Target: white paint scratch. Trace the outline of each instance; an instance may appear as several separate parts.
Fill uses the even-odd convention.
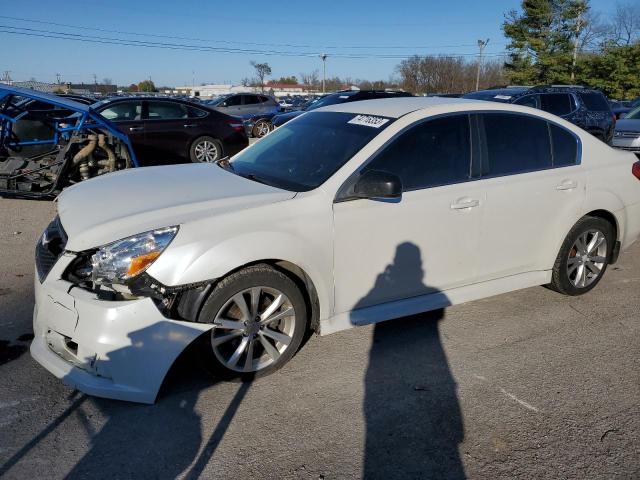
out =
[[[524,407],[530,410],[535,412],[539,412],[539,410],[535,407],[524,401],[518,398],[514,395],[508,392],[505,389],[501,388],[499,389],[502,393],[518,403]]]

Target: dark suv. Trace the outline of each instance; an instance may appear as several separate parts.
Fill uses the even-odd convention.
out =
[[[616,119],[606,98],[602,93],[596,90],[575,86],[541,86],[537,87],[513,87],[497,88],[473,92],[463,95],[463,98],[493,101],[523,105],[543,110],[556,115],[582,128],[608,144],[612,141]]]
[[[278,127],[307,111],[326,106],[336,104],[357,101],[375,99],[388,98],[409,97],[414,96],[410,93],[401,91],[371,90],[348,90],[334,93],[327,95],[312,103],[300,110],[275,115],[272,120],[273,127]]]

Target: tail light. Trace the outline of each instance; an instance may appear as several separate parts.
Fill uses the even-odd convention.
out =
[[[639,181],[640,179],[640,161],[636,162],[635,162],[632,167],[632,173]]]
[[[229,121],[227,124],[234,130],[238,132],[244,132],[244,124],[241,120],[237,119],[239,120]]]

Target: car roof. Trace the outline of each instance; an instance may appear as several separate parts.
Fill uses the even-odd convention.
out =
[[[481,105],[489,109],[501,109],[508,105],[478,100],[443,97],[400,97],[398,98],[389,98],[358,101],[341,103],[319,108],[320,109],[314,110],[320,112],[324,111],[383,116],[393,118],[398,118],[414,111],[421,110],[449,105],[458,109],[467,105],[474,109]]]

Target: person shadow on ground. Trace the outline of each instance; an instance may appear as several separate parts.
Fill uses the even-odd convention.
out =
[[[385,478],[420,479],[463,479],[465,474],[458,447],[464,438],[464,427],[455,383],[442,344],[438,325],[444,318],[444,308],[430,312],[376,324],[365,379],[365,392],[363,405],[366,433],[364,456],[363,479]],[[354,310],[374,304],[376,298],[387,297],[384,292],[401,285],[403,291],[439,293],[423,283],[424,275],[420,248],[406,241],[397,247],[393,262],[378,276],[372,289],[355,305]]]

